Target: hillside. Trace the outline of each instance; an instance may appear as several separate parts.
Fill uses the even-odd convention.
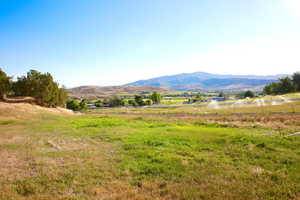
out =
[[[86,98],[107,97],[113,96],[116,95],[121,95],[140,94],[145,94],[150,93],[154,91],[157,91],[162,93],[171,91],[168,89],[159,87],[151,86],[103,86],[105,87],[97,86],[79,86],[81,87],[77,87],[69,89],[68,89],[70,97],[75,97],[80,98],[78,97]]]
[[[38,115],[45,114],[49,114],[68,115],[74,115],[74,112],[70,110],[63,108],[59,107],[55,108],[50,108],[42,107],[37,105],[26,103],[10,103],[0,102],[0,121],[1,119],[5,119],[7,120],[12,118],[15,119],[28,119]]]
[[[197,72],[193,73],[187,73],[168,76],[164,76],[150,79],[146,80],[141,80],[134,82],[126,84],[126,86],[151,86],[164,87],[168,88],[172,90],[179,90],[183,91],[188,90],[206,90],[210,91],[221,90],[248,90],[246,89],[260,90],[267,84],[275,81],[279,78],[287,75],[258,76],[256,75],[226,75],[212,74],[204,72]]]

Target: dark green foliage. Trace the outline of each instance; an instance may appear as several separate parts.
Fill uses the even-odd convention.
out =
[[[74,111],[78,111],[82,110],[87,109],[88,105],[87,104],[87,100],[80,100],[82,101],[76,100],[71,100],[67,102],[66,105],[67,109],[69,109]]]
[[[297,91],[296,90],[296,86],[291,78],[287,77],[279,79],[279,82],[274,82],[270,84],[265,86],[264,91],[265,94],[271,94],[275,95],[280,94],[285,94],[293,92]]]
[[[153,102],[155,104],[159,104],[161,101],[161,97],[160,93],[156,92],[153,92],[150,96],[150,98]]]
[[[220,92],[218,96],[219,97],[225,97],[225,96],[223,92]]]
[[[122,106],[128,106],[129,105],[128,100],[124,99],[122,101]]]
[[[67,109],[69,109],[75,111],[79,111],[80,109],[80,102],[77,100],[70,100],[72,101],[68,101],[66,104]]]
[[[10,78],[11,80],[11,78],[7,76],[7,75],[0,67],[0,98],[1,100],[4,96],[5,95],[10,92],[11,86]]]
[[[127,102],[131,105],[134,106],[138,106],[138,104],[135,100],[131,99]]]
[[[82,100],[79,104],[81,110],[83,110],[88,108],[88,101],[84,99],[85,100]]]
[[[143,100],[143,97],[140,95],[135,95],[135,102],[140,106],[146,105],[145,104]]]
[[[297,73],[294,73],[292,77],[293,83],[295,87],[296,90],[299,91],[300,91],[300,72],[295,72]]]
[[[111,107],[115,107],[122,106],[122,99],[120,97],[116,96],[115,96],[109,100],[109,106]]]
[[[13,89],[15,96],[27,96],[34,97],[36,101],[37,104],[48,107],[63,106],[67,98],[67,94],[64,88],[59,88],[59,87],[58,83],[54,82],[52,75],[49,73],[43,74],[35,70],[32,70],[27,73],[27,76],[18,77],[18,78],[17,82],[13,83]]]
[[[94,105],[99,108],[100,107],[102,106],[102,103],[95,103]]]
[[[279,90],[280,90],[282,94],[293,92],[295,92],[295,87],[292,80],[289,78],[288,77],[280,79]]]
[[[146,105],[152,105],[153,103],[154,102],[150,99],[147,99],[145,102]]]
[[[109,105],[109,99],[103,99],[102,104],[103,105]]]
[[[250,97],[248,98],[253,98],[255,95],[253,91],[248,90],[248,92],[247,90],[244,94],[244,98]]]

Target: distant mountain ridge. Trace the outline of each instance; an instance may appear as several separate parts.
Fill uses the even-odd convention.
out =
[[[127,86],[151,86],[162,87],[167,88],[171,90],[184,91],[202,90],[213,91],[218,91],[222,90],[227,91],[245,90],[249,89],[256,90],[261,90],[265,85],[278,80],[278,79],[289,75],[283,74],[266,76],[252,75],[229,75],[214,74],[203,72],[195,72],[193,73],[185,73],[167,76],[163,76],[146,80],[141,80],[130,83],[124,85]]]

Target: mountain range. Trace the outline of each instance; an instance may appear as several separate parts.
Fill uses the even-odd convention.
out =
[[[152,86],[166,88],[171,90],[180,91],[194,91],[198,90],[215,91],[228,91],[249,90],[247,89],[256,90],[262,90],[265,85],[276,81],[281,78],[289,75],[284,74],[263,76],[255,75],[228,75],[214,74],[203,72],[196,72],[192,73],[185,73],[174,75],[167,76],[163,76],[146,80],[141,80],[123,85],[126,86]]]

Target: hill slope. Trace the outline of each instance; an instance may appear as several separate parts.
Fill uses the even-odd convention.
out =
[[[154,91],[158,91],[162,93],[171,91],[169,89],[151,86],[103,86],[105,87],[97,86],[79,86],[81,87],[77,87],[69,89],[70,95],[72,97],[94,98],[97,97],[107,97],[117,95],[141,94],[150,93]]]
[[[146,80],[141,80],[134,82],[126,84],[126,86],[151,86],[164,87],[168,88],[172,90],[243,90],[250,89],[259,90],[263,88],[268,83],[276,81],[277,79],[286,75],[263,76],[251,75],[226,75],[212,74],[204,72],[196,72],[194,73],[187,73],[168,76],[164,76],[150,79]]]
[[[50,108],[42,107],[37,105],[26,103],[10,103],[0,102],[0,120],[4,119],[8,120],[12,118],[15,119],[29,119],[33,117],[34,116],[42,114],[49,114],[68,115],[72,115],[76,114],[72,111],[64,108],[59,107],[55,108]]]

